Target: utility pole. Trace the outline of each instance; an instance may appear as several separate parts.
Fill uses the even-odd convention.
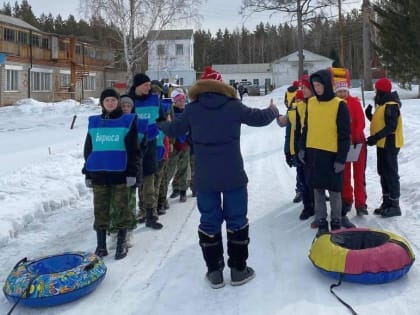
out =
[[[362,8],[363,22],[363,84],[364,90],[369,90],[369,91],[373,90],[372,80],[371,61],[371,39],[370,18],[371,8],[369,0],[363,0]]]
[[[298,50],[298,78],[299,78],[303,75],[304,69],[304,63],[303,46],[303,30],[302,13],[302,9],[301,0],[297,0],[297,22],[298,38],[297,42]]]
[[[344,51],[343,26],[342,6],[341,4],[342,4],[341,0],[338,0],[338,6],[339,24],[339,35],[340,45],[339,49],[340,53],[340,64],[343,68],[344,66]]]

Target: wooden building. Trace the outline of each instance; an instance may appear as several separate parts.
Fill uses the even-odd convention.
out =
[[[81,100],[90,97],[97,97],[105,86],[112,86],[112,66],[114,59],[114,52],[108,48],[99,47],[80,41],[74,37],[45,33],[19,19],[5,15],[0,15],[0,105],[12,105],[19,99],[30,98],[45,102],[52,102],[69,99]]]

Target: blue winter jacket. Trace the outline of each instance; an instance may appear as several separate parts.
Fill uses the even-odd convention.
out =
[[[220,81],[212,80],[199,80],[188,90],[191,103],[187,105],[182,115],[171,122],[164,122],[157,124],[169,137],[183,136],[186,132],[191,131],[192,142],[194,147],[195,161],[194,183],[198,192],[220,192],[232,190],[246,185],[248,181],[244,168],[240,147],[241,124],[246,124],[252,126],[265,126],[274,120],[279,114],[277,109],[273,107],[262,109],[250,108],[241,103],[237,98],[235,89],[231,86]]]

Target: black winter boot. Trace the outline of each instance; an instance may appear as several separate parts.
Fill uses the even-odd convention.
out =
[[[95,254],[100,257],[104,257],[108,255],[108,252],[106,246],[106,230],[96,230],[97,236],[97,247],[95,251]]]
[[[333,221],[332,219],[330,223],[331,231],[340,229],[341,228],[341,224],[340,220],[334,219]]]
[[[298,203],[302,201],[302,193],[298,191],[297,190],[295,197],[293,199],[293,203]]]
[[[401,216],[401,210],[399,205],[399,201],[397,198],[396,200],[390,199],[391,203],[390,207],[383,209],[382,214],[381,212],[382,217],[386,217]]]
[[[117,245],[116,249],[115,258],[117,260],[121,259],[127,256],[128,250],[127,241],[126,239],[127,235],[127,231],[126,229],[122,229],[118,231],[117,240]]]
[[[149,227],[153,229],[160,229],[164,226],[161,223],[157,222],[159,220],[153,214],[153,209],[151,208],[147,209],[146,210],[146,224],[145,222],[146,227]]]
[[[171,199],[178,197],[180,195],[180,191],[176,189],[174,189],[170,196]]]
[[[318,227],[318,231],[316,235],[316,237],[318,237],[324,234],[325,234],[329,233],[328,222],[327,223],[326,219],[319,219],[317,222]]]
[[[300,214],[299,217],[300,220],[305,220],[309,218],[314,215],[314,211],[313,207],[309,206],[304,206],[304,208]]]
[[[208,270],[206,274],[206,278],[212,288],[216,289],[225,286],[225,283],[223,277],[224,262],[223,253],[223,248],[222,237],[221,233],[214,235],[208,235],[201,231],[198,231],[199,239],[199,244],[202,250],[204,260],[205,260]]]
[[[374,214],[379,215],[381,215],[384,209],[389,208],[391,205],[391,201],[389,197],[389,195],[383,195],[383,199],[382,203],[379,208],[378,208],[374,210]]]
[[[184,191],[180,191],[180,197],[179,201],[182,202],[186,202],[187,200],[186,193],[185,189]]]
[[[228,265],[231,269],[231,285],[238,286],[247,283],[255,277],[255,272],[252,268],[247,266],[246,261],[248,257],[249,232],[249,227],[248,225],[243,228],[237,231],[232,232],[228,231],[227,235],[228,243],[227,241],[229,259],[228,260]]]

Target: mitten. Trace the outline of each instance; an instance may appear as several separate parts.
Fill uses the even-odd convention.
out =
[[[85,179],[85,184],[87,188],[93,188],[93,183],[91,179]]]
[[[367,139],[367,144],[368,146],[372,146],[376,145],[376,144],[378,140],[376,136],[375,135],[373,136],[369,136]]]
[[[136,183],[136,177],[126,177],[126,186],[129,187],[134,186]]]
[[[286,153],[285,157],[287,165],[291,168],[292,166],[293,168],[293,157],[290,153]]]
[[[339,173],[343,171],[345,167],[345,164],[343,163],[338,162],[334,162],[334,171],[335,173]]]
[[[304,158],[305,160],[305,151],[303,150],[299,150],[298,155],[298,157],[299,161],[303,164],[305,164]]]

